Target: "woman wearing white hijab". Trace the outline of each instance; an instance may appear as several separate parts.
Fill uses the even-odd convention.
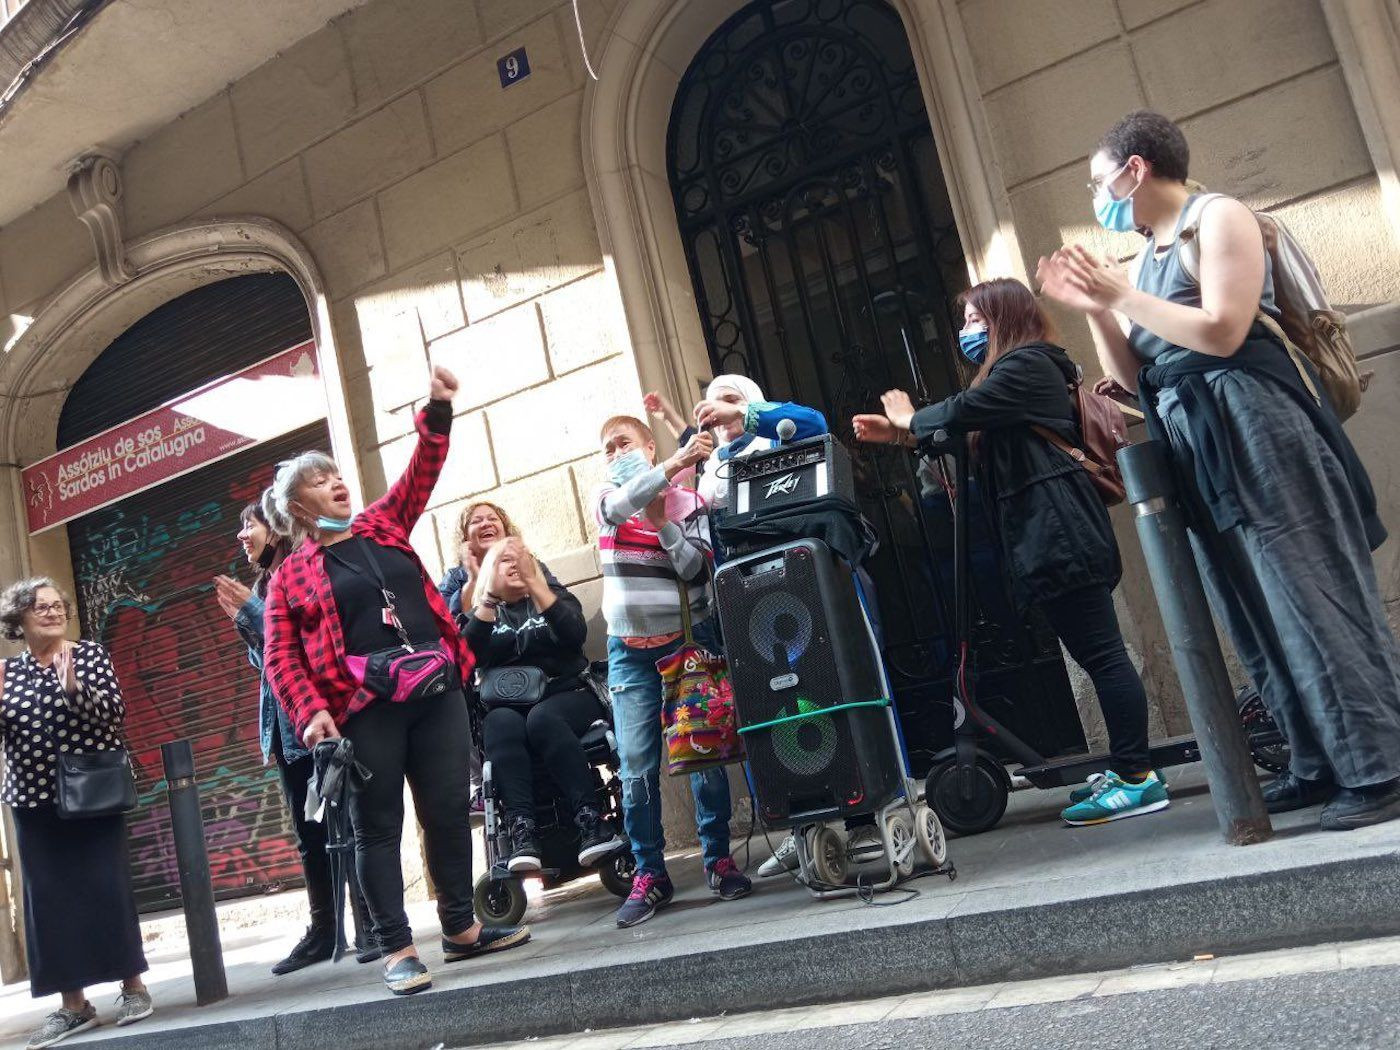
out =
[[[717,445],[706,462],[695,488],[710,510],[725,509],[728,499],[728,471],[720,467],[729,460],[773,447],[778,442],[777,425],[783,419],[791,420],[796,428],[792,441],[825,434],[829,429],[825,417],[817,410],[791,402],[777,403],[767,401],[760,387],[750,378],[735,373],[716,376],[707,387],[705,398],[694,407],[694,418],[699,429],[713,429]]]

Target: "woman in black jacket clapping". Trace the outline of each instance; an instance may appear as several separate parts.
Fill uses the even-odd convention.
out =
[[[589,665],[583,649],[588,631],[578,599],[537,563],[518,536],[509,536],[494,543],[483,560],[463,633],[477,660],[478,688],[487,712],[483,725],[484,751],[500,790],[512,847],[508,867],[519,874],[541,869],[534,817],[534,764],[545,769],[574,816],[580,835],[579,864],[587,867],[622,847],[622,841],[597,810],[588,763],[580,740],[593,724],[607,715],[600,701],[583,677]]]
[[[1081,377],[1065,350],[1051,343],[1051,327],[1030,290],[1016,280],[998,279],[975,286],[964,295],[963,353],[979,369],[966,390],[916,411],[903,391],[891,391],[883,396],[885,415],[857,415],[852,422],[859,440],[914,444],[938,432],[979,433],[975,453],[1005,565],[1020,605],[1039,605],[1069,652],[1092,679],[1108,729],[1113,767],[1073,793],[1063,818],[1072,825],[1096,824],[1166,808],[1166,786],[1150,768],[1146,692],[1124,646],[1111,595],[1121,575],[1119,555],[1107,512],[1082,466],[1031,429],[1040,425],[1077,445],[1081,442],[1070,389]]]

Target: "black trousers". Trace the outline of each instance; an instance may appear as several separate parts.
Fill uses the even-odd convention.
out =
[[[289,763],[283,757],[280,743],[274,730],[273,753],[278,767],[284,798],[291,816],[293,836],[302,865],[312,928],[324,931],[333,930],[336,922],[333,876],[326,849],[327,839],[325,823],[306,819],[305,806],[309,784],[314,772],[314,760],[309,754]],[[348,871],[349,895],[357,947],[367,947],[370,922],[356,872],[351,867]]]
[[[1112,768],[1118,774],[1141,774],[1151,769],[1149,749],[1147,699],[1141,679],[1128,656],[1112,602],[1111,589],[1105,585],[1079,589],[1040,604],[1051,625],[1072,657],[1086,672],[1093,682],[1109,736]]]
[[[498,706],[487,713],[483,729],[485,756],[492,763],[493,777],[499,787],[506,816],[534,816],[534,770],[536,762],[547,771],[571,812],[586,804],[594,804],[592,779],[580,739],[595,722],[607,716],[596,696],[586,688],[552,694],[526,710]]]
[[[422,828],[428,869],[437,891],[438,915],[445,935],[460,934],[474,923],[468,776],[469,728],[465,699],[459,690],[425,700],[405,703],[378,702],[353,716],[343,727],[343,734],[353,742],[356,756],[374,775],[351,799],[350,812],[356,840],[356,867],[380,946],[387,955],[412,945],[412,933],[404,907],[401,844],[404,819],[403,788],[406,780],[411,790],[418,821]]]

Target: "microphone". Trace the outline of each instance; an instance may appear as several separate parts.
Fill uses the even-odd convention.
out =
[[[784,444],[791,441],[795,435],[797,428],[795,422],[787,418],[783,418],[777,423],[776,430],[779,444]]]

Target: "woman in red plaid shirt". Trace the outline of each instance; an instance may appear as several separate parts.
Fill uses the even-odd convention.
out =
[[[468,779],[469,726],[460,682],[471,672],[472,660],[437,589],[412,548],[410,536],[428,502],[447,455],[457,380],[442,367],[433,373],[430,404],[417,416],[418,442],[407,469],[387,494],[356,516],[351,513],[348,491],[333,461],[319,453],[307,453],[279,466],[273,487],[276,509],[299,544],[275,574],[267,593],[265,665],[274,690],[308,747],[344,735],[354,744],[355,755],[374,775],[350,800],[358,874],[385,957],[383,978],[392,993],[408,994],[430,987],[430,976],[418,957],[404,906],[401,849],[404,779],[412,788],[418,819],[423,828],[428,867],[437,891],[445,960],[449,962],[525,943],[529,927],[485,927],[473,917]]]

